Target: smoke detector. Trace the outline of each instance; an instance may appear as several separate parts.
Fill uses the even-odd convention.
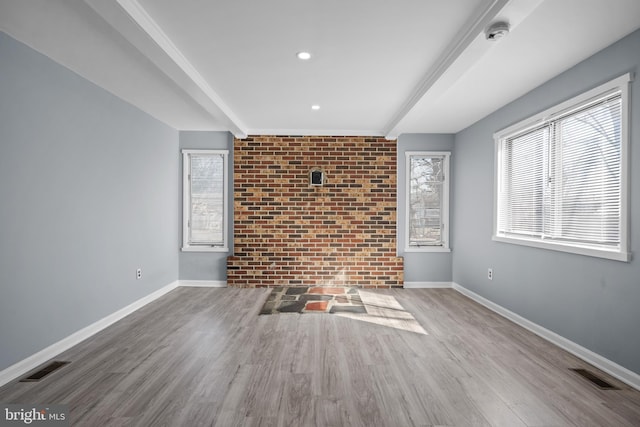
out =
[[[508,23],[504,22],[498,22],[493,24],[485,31],[486,39],[492,41],[496,41],[506,36],[509,32],[510,28]]]

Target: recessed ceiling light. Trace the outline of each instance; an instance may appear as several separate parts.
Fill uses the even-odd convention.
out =
[[[320,106],[318,105],[312,105],[311,108],[313,110],[319,110],[320,108]]]
[[[310,53],[305,51],[301,51],[296,54],[297,58],[301,60],[308,60],[311,58],[311,54]]]

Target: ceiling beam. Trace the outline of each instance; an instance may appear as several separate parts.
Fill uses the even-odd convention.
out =
[[[384,128],[385,137],[390,140],[397,139],[400,132],[399,125],[404,118],[426,94],[447,72],[456,60],[460,58],[474,41],[492,22],[511,0],[491,0],[476,11],[463,27],[463,31],[450,43],[433,65],[425,73],[408,97]]]
[[[118,0],[114,2],[101,0],[84,0],[90,6],[117,31],[196,102],[210,115],[224,126],[237,138],[245,138],[248,134],[245,126],[231,109],[190,62],[175,45],[170,38],[136,0]]]

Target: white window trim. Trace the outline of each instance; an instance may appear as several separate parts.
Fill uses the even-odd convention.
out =
[[[449,241],[449,203],[450,181],[450,158],[451,152],[439,151],[407,151],[405,154],[405,216],[404,233],[405,237],[404,252],[451,252]],[[410,207],[410,162],[411,156],[445,156],[444,170],[443,207],[441,216],[442,220],[442,245],[433,245],[415,246],[409,245],[410,239],[409,235]]]
[[[183,215],[182,246],[181,250],[184,252],[228,252],[228,211],[228,158],[229,150],[212,150],[190,149],[182,149],[183,163]],[[223,155],[224,172],[224,183],[223,206],[224,211],[223,236],[223,246],[194,245],[190,244],[188,237],[189,233],[190,207],[190,183],[189,179],[190,165],[190,154],[200,154]]]
[[[629,250],[629,204],[630,200],[629,169],[629,87],[634,77],[630,72],[537,114],[527,119],[494,133],[495,150],[494,167],[494,197],[493,230],[492,240],[502,242],[545,249],[627,262],[631,260],[631,254]],[[501,143],[503,139],[509,136],[535,127],[558,116],[563,115],[575,108],[580,104],[586,103],[590,100],[618,90],[621,91],[621,207],[620,230],[620,250],[609,250],[602,248],[594,248],[584,245],[543,241],[524,237],[500,236],[498,232],[498,203],[499,173],[498,169],[501,164]]]

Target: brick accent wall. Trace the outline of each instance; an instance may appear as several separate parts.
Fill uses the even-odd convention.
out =
[[[396,256],[396,181],[397,177],[396,142],[374,137],[292,137],[255,136],[234,141],[234,255],[227,259],[227,282],[229,286],[256,287],[311,285],[343,285],[367,287],[395,287],[403,284],[403,259]],[[312,168],[322,168],[328,181],[321,187],[309,186],[309,173]]]

